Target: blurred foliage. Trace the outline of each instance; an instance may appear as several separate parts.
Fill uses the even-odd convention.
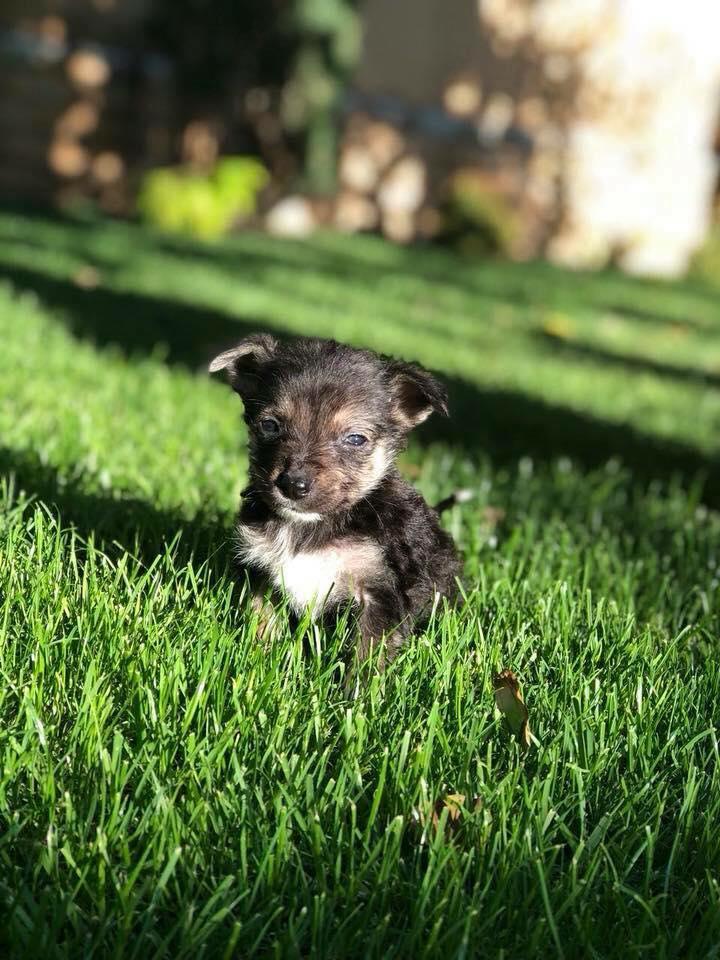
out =
[[[191,109],[202,103],[213,106],[220,100],[249,87],[282,84],[287,76],[288,65],[294,56],[297,39],[287,28],[286,14],[288,3],[280,0],[155,0],[151,17],[146,26],[146,35],[152,47],[164,51],[173,61],[182,93]]]
[[[360,56],[362,39],[362,31],[356,0],[296,0],[292,16],[293,26],[301,40],[292,72],[283,99],[283,120],[288,129],[302,130],[305,134],[305,174],[310,186],[320,190],[329,190],[334,184],[337,149],[337,124],[335,114],[339,105],[339,96]]]
[[[204,239],[212,239],[222,236],[239,220],[252,215],[257,207],[258,195],[268,181],[269,175],[262,163],[254,157],[225,157],[218,161],[211,172],[205,175],[179,168],[165,168],[152,171],[144,178],[138,200],[139,211],[147,222],[166,231],[182,233]]]
[[[336,116],[340,94],[358,59],[361,48],[361,27],[356,0],[221,0],[158,0],[146,32],[154,47],[163,50],[175,64],[188,120],[209,113],[223,120],[228,134],[224,149],[243,150],[254,149],[253,133],[243,126],[242,98],[249,89],[261,88],[267,91],[287,136],[292,139],[309,187],[319,190],[330,189],[335,174]]]
[[[692,261],[690,271],[691,275],[720,288],[720,223],[716,223],[709,232],[703,244],[696,253]]]
[[[449,183],[447,195],[441,211],[442,225],[438,238],[443,243],[453,246],[465,255],[509,255],[517,238],[520,227],[518,217],[508,199],[479,172],[471,170],[461,170],[452,177]]]

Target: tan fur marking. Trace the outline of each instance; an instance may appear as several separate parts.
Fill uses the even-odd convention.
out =
[[[362,410],[358,408],[355,404],[347,404],[334,411],[331,420],[331,426],[339,432],[356,428],[361,432],[363,428]]]
[[[359,484],[358,491],[358,498],[366,495],[373,490],[386,474],[392,462],[392,458],[389,454],[387,449],[383,444],[378,443],[373,451],[364,468],[358,475]]]

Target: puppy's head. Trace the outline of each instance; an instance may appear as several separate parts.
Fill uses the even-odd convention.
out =
[[[242,398],[250,442],[250,468],[252,485],[271,507],[288,520],[311,522],[346,510],[373,490],[391,467],[410,430],[436,411],[447,415],[446,389],[422,367],[379,356],[369,351],[353,349],[333,341],[307,338],[282,343],[267,334],[248,337],[236,346],[211,361],[210,372],[224,370],[231,385]]]

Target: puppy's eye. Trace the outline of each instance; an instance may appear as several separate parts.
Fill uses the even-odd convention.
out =
[[[354,447],[359,447],[363,445],[367,442],[367,438],[360,434],[349,434],[344,439],[344,443]]]
[[[280,433],[280,424],[276,419],[269,417],[260,420],[258,425],[260,434],[267,439],[272,439],[278,437]]]

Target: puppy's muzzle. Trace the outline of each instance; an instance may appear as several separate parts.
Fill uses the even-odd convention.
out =
[[[305,497],[309,493],[312,486],[312,480],[304,471],[290,470],[286,470],[277,477],[275,483],[279,490],[287,497],[292,500],[299,500]]]

